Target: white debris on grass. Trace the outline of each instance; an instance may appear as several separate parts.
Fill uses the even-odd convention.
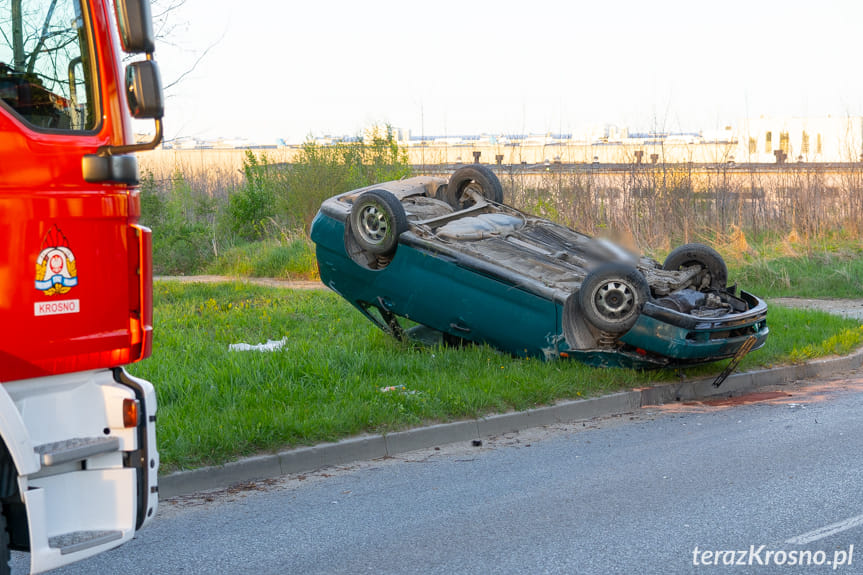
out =
[[[278,341],[272,340],[268,340],[266,343],[254,345],[246,343],[237,343],[229,345],[229,351],[262,351],[260,352],[276,351],[282,348],[287,342],[287,337],[285,337]]]
[[[405,395],[414,395],[420,393],[415,390],[409,390],[403,385],[397,385],[395,386],[389,386],[380,388],[380,392],[386,393],[391,392],[398,392]]]

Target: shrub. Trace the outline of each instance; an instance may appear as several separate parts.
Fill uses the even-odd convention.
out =
[[[311,141],[306,142],[285,175],[285,186],[281,189],[280,204],[288,225],[292,229],[300,228],[308,232],[312,220],[324,199],[340,193],[385,181],[400,179],[411,175],[411,169],[406,152],[399,147],[391,128],[372,129],[366,139],[323,146]]]
[[[150,174],[145,174],[141,186],[141,223],[153,229],[153,265],[155,274],[183,274],[197,272],[214,253],[213,237],[218,205],[205,194],[196,193],[180,172],[176,172],[170,181],[162,185]]]
[[[259,240],[267,237],[267,221],[276,215],[275,199],[279,188],[283,186],[284,171],[269,164],[266,154],[262,154],[260,159],[251,151],[246,151],[243,166],[245,181],[241,188],[229,196],[228,214],[231,232],[246,240]]]

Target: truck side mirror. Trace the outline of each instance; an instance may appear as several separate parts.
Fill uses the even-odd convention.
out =
[[[161,81],[157,63],[152,60],[144,60],[130,63],[126,69],[126,95],[132,117],[139,119],[158,119],[163,117],[164,111]]]
[[[155,149],[162,140],[164,107],[161,81],[158,67],[152,56],[155,49],[155,44],[149,0],[114,0],[122,47],[126,53],[146,53],[146,60],[132,62],[126,67],[125,84],[127,101],[132,117],[140,119],[154,119],[156,132],[152,140],[148,142],[119,145],[105,145],[100,147],[95,154],[84,154],[82,161],[82,173],[86,182],[116,182],[134,184],[138,181],[137,163],[134,157],[126,154]]]
[[[150,4],[149,0],[115,0],[115,6],[120,32],[120,36],[123,49],[129,53],[152,53],[155,49],[155,38],[153,30]]]

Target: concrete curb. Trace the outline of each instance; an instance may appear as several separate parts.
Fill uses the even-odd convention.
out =
[[[381,435],[365,435],[331,443],[299,448],[278,453],[251,457],[223,465],[177,472],[159,478],[159,497],[164,499],[212,489],[224,488],[237,483],[277,477],[287,474],[309,472],[326,467],[397,455],[406,452],[458,442],[484,438],[550,424],[564,423],[632,412],[644,406],[741,394],[763,386],[777,385],[798,380],[818,377],[859,368],[863,365],[863,348],[846,357],[815,360],[804,364],[733,374],[718,388],[712,387],[713,378],[665,384],[587,399],[567,401],[531,410],[494,415],[484,418],[441,424]]]

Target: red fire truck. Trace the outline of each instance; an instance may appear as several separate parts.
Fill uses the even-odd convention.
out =
[[[155,442],[156,399],[152,384],[128,374],[122,366],[147,358],[152,348],[152,275],[150,230],[137,224],[140,211],[136,152],[155,148],[161,139],[162,96],[158,70],[153,58],[154,43],[149,0],[0,0],[0,505],[0,574],[9,573],[10,549],[29,551],[31,573],[43,572],[102,552],[128,541],[155,513],[158,498],[157,475],[159,460]],[[149,142],[134,141],[132,118],[152,119],[156,133]]]

